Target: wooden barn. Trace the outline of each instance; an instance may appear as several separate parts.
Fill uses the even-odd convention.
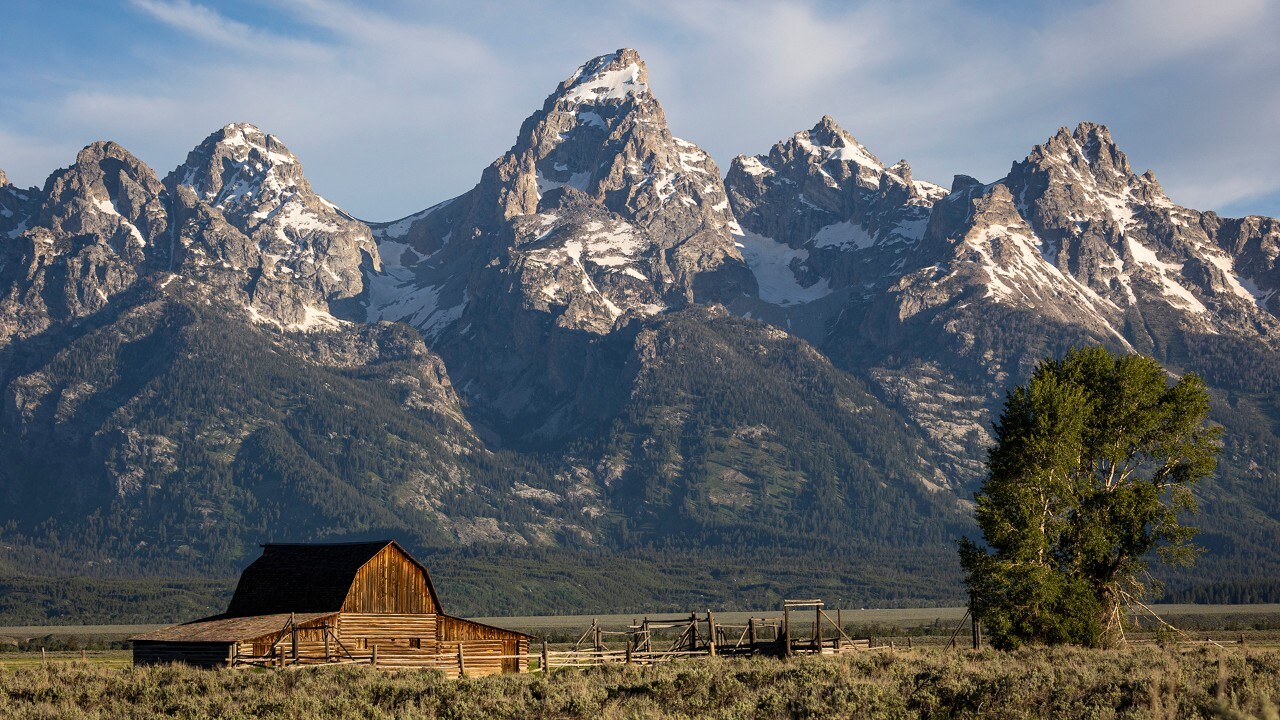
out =
[[[262,556],[243,572],[226,613],[133,637],[134,664],[179,662],[206,667],[269,666],[334,663],[362,663],[385,667],[435,667],[454,677],[528,671],[529,635],[445,615],[427,569],[393,541],[333,544],[264,544]]]

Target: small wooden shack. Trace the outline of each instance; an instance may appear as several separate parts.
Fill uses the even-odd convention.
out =
[[[334,663],[365,663],[385,667],[435,667],[452,676],[527,672],[530,636],[444,614],[427,569],[394,541],[332,544],[264,544],[262,556],[244,570],[226,613],[133,637],[135,665],[178,662],[206,667],[269,666]]]

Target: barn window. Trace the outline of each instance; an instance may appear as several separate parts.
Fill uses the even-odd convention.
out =
[[[421,638],[411,638],[409,641],[409,645],[411,648],[420,649],[421,647]]]

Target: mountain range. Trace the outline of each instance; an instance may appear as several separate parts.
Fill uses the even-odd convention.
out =
[[[229,124],[206,138],[163,178],[115,142],[94,142],[37,189],[0,185],[0,582],[24,582],[44,608],[57,593],[30,578],[81,577],[121,586],[235,575],[262,542],[400,537],[454,584],[459,611],[532,613],[673,608],[708,600],[759,608],[790,594],[816,594],[857,603],[954,602],[961,597],[954,539],[973,532],[971,496],[982,481],[993,413],[1040,359],[1086,343],[1155,356],[1174,373],[1199,372],[1213,388],[1213,419],[1227,429],[1218,475],[1199,486],[1202,556],[1198,572],[1166,572],[1168,598],[1242,601],[1280,598],[1280,487],[1280,372],[1280,220],[1226,218],[1176,205],[1150,171],[1138,174],[1101,124],[1060,129],[993,183],[957,175],[948,187],[915,178],[906,160],[887,165],[828,116],[759,154],[734,157],[726,173],[696,144],[673,136],[639,54],[625,49],[588,61],[558,86],[468,192],[391,223],[359,220],[315,192],[284,142],[248,123]],[[0,615],[39,619],[29,610],[5,606]]]

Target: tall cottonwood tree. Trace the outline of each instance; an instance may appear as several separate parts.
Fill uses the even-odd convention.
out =
[[[1026,643],[1071,643],[1095,646],[1122,642],[1124,609],[1152,589],[1147,570],[1154,555],[1172,563],[1188,563],[1194,558],[1193,527],[1182,524],[1181,517],[1197,510],[1190,486],[1214,471],[1221,429],[1206,424],[1210,395],[1199,377],[1190,373],[1173,383],[1158,362],[1142,355],[1113,355],[1101,347],[1071,351],[1061,359],[1041,361],[1028,383],[1010,393],[995,429],[997,443],[989,451],[987,479],[977,496],[977,516],[987,547],[962,539],[960,557],[971,596],[971,609],[998,646],[1011,647]]]

